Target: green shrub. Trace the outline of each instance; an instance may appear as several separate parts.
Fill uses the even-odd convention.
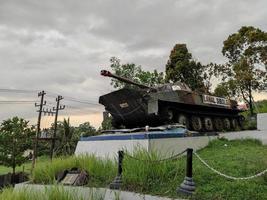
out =
[[[40,163],[34,170],[32,179],[34,183],[39,183],[46,184],[55,182],[55,176],[58,172],[76,167],[83,169],[89,172],[90,179],[90,183],[99,184],[99,183],[104,184],[104,183],[108,184],[113,179],[116,174],[116,165],[114,161],[107,159],[98,159],[94,156],[85,155],[87,156],[81,156],[61,157],[53,159],[53,162]]]

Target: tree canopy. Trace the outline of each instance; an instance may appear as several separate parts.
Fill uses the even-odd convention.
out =
[[[177,81],[182,82],[187,84],[192,90],[202,91],[203,93],[206,89],[205,88],[204,80],[206,80],[208,75],[207,71],[206,69],[210,66],[203,66],[200,62],[196,62],[196,61],[192,59],[192,55],[188,50],[186,44],[176,44],[172,50],[166,65],[166,81],[179,82]]]
[[[63,119],[63,121],[59,121],[58,123],[58,127],[56,135],[57,138],[56,143],[55,153],[58,155],[70,155],[74,153],[77,143],[79,140],[81,136],[91,136],[99,134],[99,130],[97,130],[89,123],[91,122],[86,122],[82,123],[77,126],[72,126],[68,117],[67,119]],[[49,154],[51,150],[51,141],[45,141],[47,140],[43,141],[40,141],[38,145],[38,155],[49,155]],[[51,127],[45,129],[45,131],[50,133],[52,136],[54,129],[54,124],[51,124]]]
[[[224,56],[229,60],[225,65],[221,65],[218,69],[220,75],[222,75],[222,78],[225,82],[224,86],[229,85],[229,81],[233,83],[235,87],[231,87],[232,92],[234,90],[237,97],[241,97],[245,102],[249,104],[251,114],[253,114],[253,100],[252,91],[261,91],[267,88],[266,82],[267,80],[266,72],[267,68],[267,33],[257,28],[250,26],[244,26],[239,29],[237,33],[232,34],[224,41],[223,46],[222,52]],[[227,86],[223,89],[227,90]],[[224,85],[219,85],[220,88]]]
[[[74,152],[76,145],[76,144],[79,139],[79,135],[76,135],[75,133],[75,129],[74,127],[70,125],[70,122],[69,117],[68,119],[64,119],[62,123],[61,121],[58,126],[58,133],[57,131],[58,142],[56,150],[56,153],[62,155],[70,155]]]
[[[15,169],[17,165],[20,165],[24,163],[27,159],[23,156],[25,151],[29,148],[28,144],[34,134],[34,132],[32,128],[28,126],[28,121],[25,120],[21,118],[15,117],[12,118],[4,121],[3,121],[0,127],[0,160],[3,165],[14,168],[13,169],[13,173],[15,173]]]
[[[217,96],[222,97],[231,98],[236,96],[236,84],[234,80],[228,80],[230,81],[220,83],[218,84],[214,91],[214,95]]]
[[[75,128],[75,131],[79,134],[77,135],[84,136],[93,136],[98,134],[97,130],[89,123],[91,122],[85,122],[79,125],[79,126]]]
[[[111,65],[110,66],[112,70],[116,75],[128,78],[137,83],[143,84],[149,86],[151,86],[159,84],[164,83],[164,74],[155,70],[153,72],[147,71],[142,70],[142,67],[133,63],[121,64],[120,60],[116,57],[112,57],[110,60]],[[112,84],[114,88],[133,87],[136,87],[131,85],[112,78],[111,82],[111,86]]]

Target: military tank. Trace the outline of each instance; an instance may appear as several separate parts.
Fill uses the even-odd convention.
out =
[[[137,88],[125,88],[100,96],[99,103],[105,106],[105,110],[112,115],[112,124],[114,128],[121,128],[119,127],[131,128],[142,127],[147,125],[152,126],[157,126],[177,123],[182,124],[190,130],[197,131],[212,131],[233,130],[242,127],[242,122],[244,118],[239,113],[243,111],[238,109],[237,101],[232,100],[220,97],[212,96],[208,94],[203,94],[193,91],[184,83],[179,82],[175,83],[170,83],[159,85],[155,87],[151,87],[134,82],[129,79],[115,75],[108,71],[102,69],[101,74],[103,76],[110,77],[129,84],[137,86]]]

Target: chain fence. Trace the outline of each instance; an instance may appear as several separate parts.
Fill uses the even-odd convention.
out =
[[[148,160],[140,159],[126,153],[123,155],[125,156],[132,159],[143,162],[158,163],[169,161],[176,160],[180,158],[187,150],[185,150],[168,158],[166,158],[158,160]]]
[[[263,170],[263,171],[251,176],[245,177],[236,177],[225,174],[217,170],[212,167],[206,162],[195,152],[193,152],[194,154],[201,162],[202,163],[208,168],[215,173],[219,175],[228,179],[235,180],[247,180],[251,179],[264,175],[267,171],[267,169]]]

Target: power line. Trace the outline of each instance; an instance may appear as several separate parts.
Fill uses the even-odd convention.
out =
[[[96,107],[98,108],[92,107],[85,107],[81,105],[82,106],[78,106],[74,104],[75,105],[71,104],[67,104],[65,103],[66,108],[73,110],[86,110],[90,109],[92,112],[93,111],[95,110],[91,110],[92,109],[90,108],[95,108],[97,110],[100,110],[98,111],[103,110],[99,108],[101,107]],[[53,103],[49,101],[46,101],[48,105],[53,105]]]
[[[74,99],[65,98],[66,101],[70,101],[79,103],[84,104],[93,105],[98,106],[102,106],[96,103],[86,101]]]
[[[35,93],[39,91],[36,90],[31,90],[17,89],[12,89],[0,88],[0,92],[9,93]]]
[[[26,101],[21,100],[15,101],[17,100],[4,100],[2,101],[1,99],[0,104],[32,104],[36,101],[30,101],[24,100]]]
[[[76,102],[86,104],[97,105],[100,106],[98,105],[100,104],[96,103],[86,100],[79,99],[72,97],[64,95],[64,100]],[[52,92],[47,92],[51,94],[52,95],[48,95],[46,96],[52,97],[56,97],[57,95],[56,93]]]
[[[79,107],[71,105],[66,105],[66,109],[67,108],[71,110],[79,111],[83,111],[87,112],[85,111],[92,112],[100,112],[104,109],[98,108],[100,107],[95,108],[83,107]]]
[[[91,105],[102,106],[97,103],[85,100],[75,98],[67,96],[64,95],[64,100],[66,101],[70,101],[78,103]],[[53,96],[55,93],[48,92],[52,94],[54,94],[52,95],[46,95],[50,97],[56,97],[54,96]]]
[[[102,112],[103,110],[104,109],[96,108],[86,108],[78,107],[67,105],[66,106],[67,110],[64,111],[67,112],[65,111],[72,112],[88,112],[86,113],[90,112],[88,113],[93,112]]]
[[[81,111],[67,112],[66,111],[61,114],[66,115],[72,116],[77,115],[90,115],[95,114],[102,113],[102,111],[87,111],[89,112],[84,111],[84,112]]]
[[[64,94],[64,100],[66,101],[70,101],[83,104],[98,106],[102,106],[101,105],[95,102],[90,101],[86,100],[79,99],[68,96],[65,96]],[[36,90],[32,90],[18,89],[14,89],[0,88],[0,92],[7,93],[35,93],[39,91]],[[48,91],[45,92],[50,94],[46,94],[47,98],[48,97],[54,98],[57,97],[57,93],[52,92]]]
[[[64,101],[68,101],[84,104],[97,106],[101,106],[100,104],[93,102],[85,100],[83,100],[67,96],[64,95]],[[48,93],[51,93],[47,95],[45,95],[51,98],[55,98],[56,93],[50,92]],[[49,95],[51,94],[52,94],[53,95]]]
[[[0,100],[0,102],[5,102],[3,103],[8,102],[12,102],[10,103],[15,102],[13,103],[20,102],[32,102],[30,103],[35,102],[37,101],[31,100]]]

